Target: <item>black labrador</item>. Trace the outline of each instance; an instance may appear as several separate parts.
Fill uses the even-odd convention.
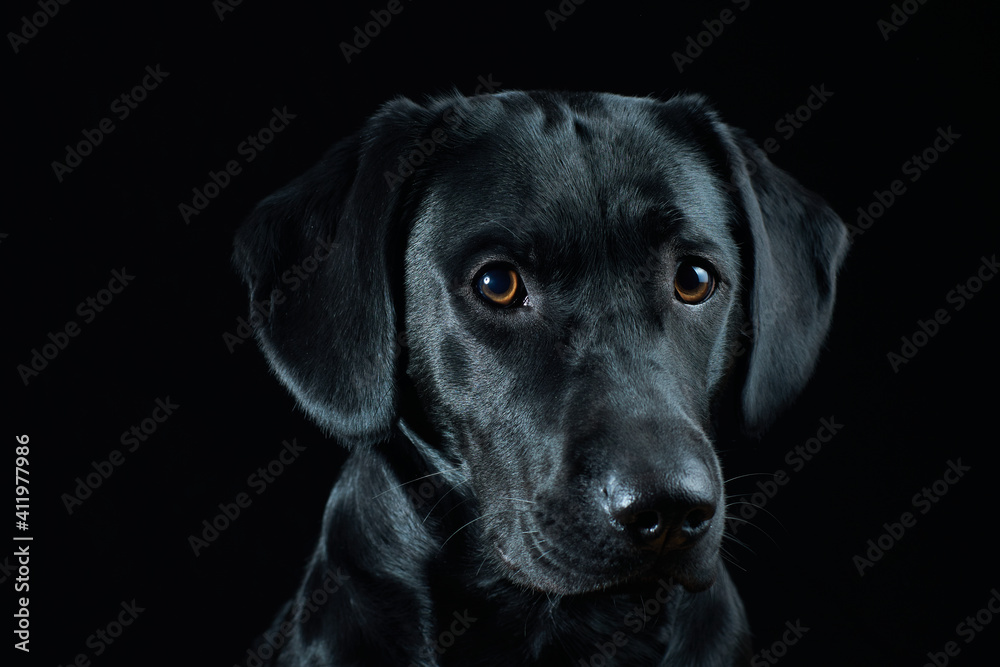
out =
[[[386,104],[355,135],[336,144],[315,167],[259,204],[237,236],[235,261],[249,286],[258,340],[276,374],[310,417],[351,452],[328,501],[322,533],[300,588],[254,654],[282,666],[400,665],[641,665],[748,665],[751,643],[742,604],[719,557],[727,502],[714,443],[761,431],[800,390],[811,373],[832,317],[836,275],[848,245],[844,225],[827,205],[774,165],[744,134],[724,124],[702,97],[686,95],[663,101],[606,94],[506,92],[472,97],[444,96],[419,104],[402,98]],[[311,279],[288,288],[286,270],[313,256]]]

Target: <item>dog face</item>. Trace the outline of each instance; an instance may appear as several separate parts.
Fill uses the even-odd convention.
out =
[[[802,189],[741,135],[724,125],[699,97],[681,97],[667,102],[594,94],[508,93],[434,100],[423,106],[400,100],[387,106],[357,136],[338,145],[310,172],[259,206],[237,241],[237,259],[257,301],[274,293],[282,267],[326,237],[336,246],[306,290],[287,296],[258,327],[258,338],[277,372],[312,417],[346,445],[363,446],[386,437],[398,418],[423,454],[476,509],[473,532],[483,558],[515,583],[537,590],[571,595],[669,575],[692,590],[711,585],[722,537],[725,495],[712,437],[720,423],[736,422],[750,432],[763,428],[807,380],[830,319],[836,274],[846,246],[844,226],[821,200]],[[735,353],[750,321],[753,334],[746,357]]]
[[[710,407],[733,357],[729,352],[740,320],[741,268],[725,189],[695,142],[667,129],[658,130],[643,111],[612,97],[584,116],[565,109],[517,108],[492,100],[499,115],[492,127],[479,127],[461,150],[440,159],[426,177],[405,253],[405,312],[411,376],[450,452],[458,452],[482,514],[485,543],[516,581],[555,592],[584,592],[639,574],[669,572],[692,584],[708,583],[722,531],[722,479],[710,439]]]

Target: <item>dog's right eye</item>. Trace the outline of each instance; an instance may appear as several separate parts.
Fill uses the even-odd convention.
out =
[[[475,283],[477,293],[483,300],[492,305],[504,308],[522,304],[525,296],[523,284],[519,275],[514,269],[507,266],[493,266],[485,269],[478,274]]]

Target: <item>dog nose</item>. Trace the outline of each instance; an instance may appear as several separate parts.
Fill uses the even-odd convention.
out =
[[[676,549],[692,545],[709,531],[716,509],[716,494],[708,474],[695,473],[665,478],[647,474],[625,479],[615,479],[604,488],[608,498],[608,510],[613,523],[621,527],[639,548]]]

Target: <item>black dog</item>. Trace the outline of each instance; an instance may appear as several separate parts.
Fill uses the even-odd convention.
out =
[[[764,153],[719,118],[699,96],[681,96],[666,102],[610,95],[509,92],[495,95],[391,102],[299,179],[260,203],[238,235],[235,257],[257,309],[257,337],[274,370],[308,415],[352,452],[329,499],[321,538],[298,595],[278,619],[258,653],[280,665],[682,665],[749,664],[749,635],[742,606],[719,557],[726,508],[722,474],[712,443],[762,429],[804,387],[832,318],[836,275],[847,246],[845,227],[827,205],[769,162]],[[282,292],[281,273],[321,247],[330,249],[306,285]]]

